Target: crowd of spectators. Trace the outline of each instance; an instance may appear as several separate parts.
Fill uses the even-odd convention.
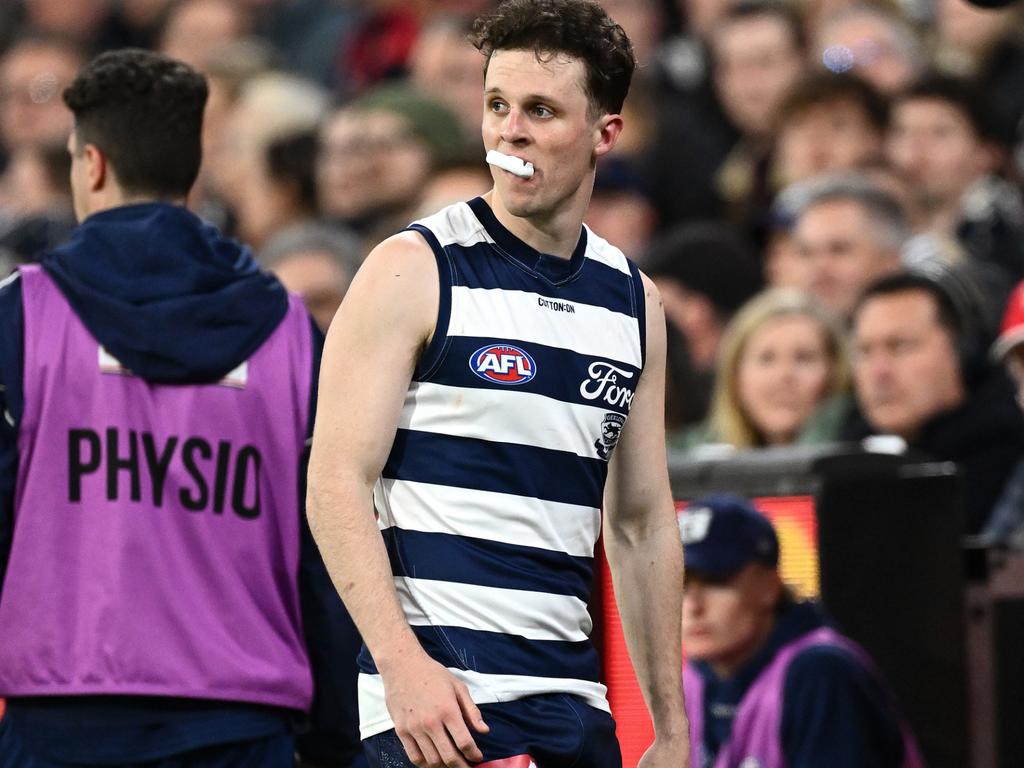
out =
[[[984,357],[1009,292],[1024,276],[1024,131],[1024,17],[1020,5],[982,10],[962,0],[805,0],[604,0],[631,37],[641,66],[625,108],[626,130],[614,152],[600,166],[587,223],[647,269],[660,285],[670,326],[667,424],[672,445],[698,451],[712,443],[741,448],[848,437],[894,429],[873,417],[872,375],[853,315],[865,288],[897,272],[935,270],[972,285],[955,310],[973,315],[953,344],[979,349],[964,376],[964,401],[986,414],[1005,414],[1013,447],[1024,442],[1024,420],[1015,415],[1004,375]],[[203,70],[212,88],[204,132],[204,164],[189,205],[204,217],[252,247],[259,261],[307,297],[320,324],[326,327],[360,261],[380,240],[448,203],[482,194],[491,186],[479,133],[483,59],[465,39],[470,19],[489,4],[484,0],[82,0],[23,0],[5,5],[0,23],[0,265],[3,272],[63,240],[73,226],[66,143],[72,120],[59,95],[85,60],[103,49],[128,46],[155,48]],[[801,415],[783,439],[757,423],[757,414],[778,409]],[[827,371],[805,396],[783,368],[803,369],[827,357]],[[898,433],[910,444],[937,446],[921,437],[928,418]],[[754,386],[754,357],[779,368]],[[946,416],[953,403],[944,401],[925,415]],[[980,531],[987,515],[978,509],[970,531]],[[948,445],[938,458],[966,459]],[[796,340],[802,332],[815,342],[805,349]],[[772,335],[784,345],[762,348]]]

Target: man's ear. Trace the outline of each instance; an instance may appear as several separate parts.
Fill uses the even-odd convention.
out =
[[[104,153],[99,148],[92,144],[86,144],[83,149],[83,158],[85,165],[89,192],[95,192],[100,191],[108,184],[110,171],[108,161]]]
[[[618,114],[606,114],[597,121],[594,129],[595,133],[594,157],[600,157],[608,153],[615,145],[623,129],[623,117]]]

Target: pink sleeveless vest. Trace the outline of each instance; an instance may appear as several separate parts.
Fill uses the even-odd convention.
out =
[[[802,650],[817,645],[837,646],[847,650],[866,670],[878,676],[873,661],[858,645],[828,628],[822,628],[811,632],[782,647],[749,688],[740,703],[734,719],[730,739],[720,749],[714,764],[714,768],[784,768],[787,764],[782,750],[781,733],[785,677],[791,662]],[[703,745],[703,679],[688,663],[684,668],[683,681],[693,754],[698,754]],[[907,725],[901,722],[904,747],[903,768],[923,768],[924,764],[916,743]]]
[[[312,684],[301,624],[297,580],[300,542],[299,469],[307,427],[312,359],[310,319],[294,296],[284,320],[252,357],[219,384],[158,385],[129,374],[98,345],[51,279],[38,267],[21,269],[24,313],[24,411],[18,434],[19,461],[12,551],[0,604],[0,696],[122,694],[226,700],[304,709],[310,704]]]

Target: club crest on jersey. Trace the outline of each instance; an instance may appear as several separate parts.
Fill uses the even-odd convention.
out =
[[[504,385],[519,385],[529,381],[536,375],[536,366],[532,357],[523,349],[515,346],[498,344],[483,347],[474,352],[469,361],[470,367],[475,374],[483,379]]]
[[[601,437],[593,444],[600,458],[607,461],[618,442],[626,419],[622,415],[615,413],[606,413],[601,426]]]

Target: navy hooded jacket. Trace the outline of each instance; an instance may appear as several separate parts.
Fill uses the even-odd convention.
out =
[[[249,357],[271,335],[287,312],[287,292],[274,277],[260,270],[246,248],[227,238],[183,207],[155,202],[114,208],[90,216],[72,234],[67,243],[43,255],[42,264],[92,335],[123,365],[144,379],[166,383],[200,383],[218,380]],[[50,759],[89,762],[135,762],[214,744],[273,735],[291,728],[295,714],[247,704],[94,696],[20,699],[10,703],[8,713],[21,735]],[[358,634],[333,588],[304,521],[299,592],[316,689],[308,732],[298,743],[309,761],[347,765],[359,749],[355,695]],[[23,408],[23,321],[20,279],[15,274],[0,285],[0,457],[0,593],[11,547],[17,467],[17,427]],[[314,326],[314,358],[310,415],[311,432],[323,336]]]

